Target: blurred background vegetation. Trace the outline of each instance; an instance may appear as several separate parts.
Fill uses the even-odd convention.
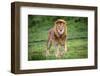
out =
[[[55,47],[52,47],[50,53],[51,53],[50,56],[46,57],[45,58],[45,53],[47,46],[46,46],[47,44],[48,30],[54,26],[54,22],[58,19],[62,19],[66,20],[67,24],[67,31],[68,33],[67,40],[68,38],[67,42],[68,52],[64,54],[65,55],[61,58],[64,59],[72,59],[87,58],[88,56],[87,46],[88,42],[87,44],[88,30],[88,18],[86,17],[79,17],[63,16],[50,16],[34,15],[28,15],[28,60],[46,60],[57,59],[54,54],[55,49],[53,48]]]

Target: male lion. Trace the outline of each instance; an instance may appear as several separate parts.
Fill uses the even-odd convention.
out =
[[[55,20],[54,27],[49,30],[48,34],[48,38],[47,47],[46,56],[50,55],[49,54],[50,49],[51,45],[54,45],[57,50],[55,50],[55,54],[57,58],[61,58],[59,57],[63,56],[63,54],[67,51],[66,40],[67,30],[66,25],[66,21],[62,19],[58,19],[56,22]],[[62,49],[63,49],[63,50],[62,51]]]

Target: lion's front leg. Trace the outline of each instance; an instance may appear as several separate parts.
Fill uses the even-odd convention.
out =
[[[65,42],[62,46],[61,44],[61,49],[60,53],[61,57],[64,56],[64,55],[67,51],[67,46]]]
[[[65,54],[67,51],[67,45],[65,41],[64,50]]]
[[[56,57],[59,58],[60,56],[60,52],[59,48],[60,50],[59,44],[56,49],[57,49],[55,53]]]
[[[58,59],[60,56],[60,47],[58,43],[56,41],[55,44],[55,55]]]

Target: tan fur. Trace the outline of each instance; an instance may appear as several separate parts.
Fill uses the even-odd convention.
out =
[[[62,19],[58,19],[57,21],[55,21],[54,26],[53,28],[49,30],[48,34],[47,51],[46,51],[46,54],[48,56],[49,55],[50,47],[51,47],[51,45],[54,45],[57,50],[55,50],[55,55],[56,55],[56,57],[60,57],[63,56],[64,53],[67,51],[66,38],[67,37],[67,26],[66,26],[67,25],[66,21]],[[59,32],[58,32],[61,29],[61,32],[62,34],[59,34]],[[63,51],[62,50],[60,50],[60,46],[61,48],[64,49]],[[59,28],[58,26],[60,26],[61,28]],[[65,31],[62,33],[63,30]],[[63,29],[61,29],[62,27]],[[58,27],[58,28],[57,27]]]

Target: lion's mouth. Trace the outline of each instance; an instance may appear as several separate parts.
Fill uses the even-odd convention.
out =
[[[61,36],[64,32],[64,29],[62,30],[58,30],[58,32]]]

